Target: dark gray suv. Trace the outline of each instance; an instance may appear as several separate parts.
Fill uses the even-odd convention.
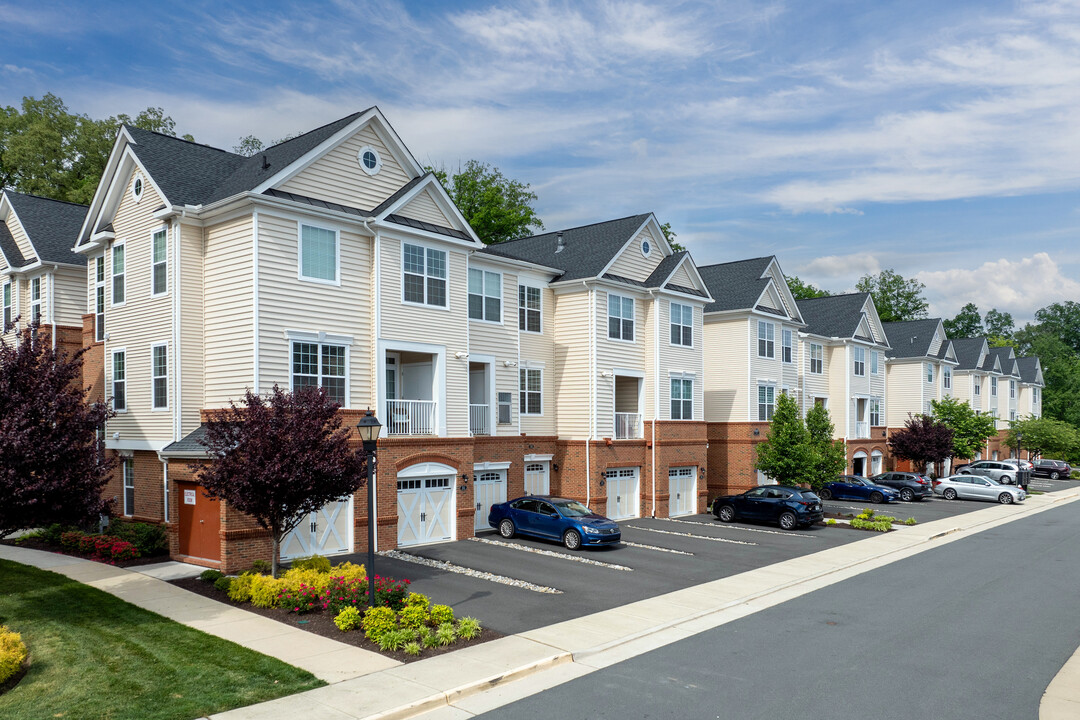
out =
[[[898,491],[901,499],[905,501],[921,500],[926,497],[931,497],[933,493],[932,486],[929,479],[925,476],[908,472],[887,472],[869,478],[871,482],[889,487]]]

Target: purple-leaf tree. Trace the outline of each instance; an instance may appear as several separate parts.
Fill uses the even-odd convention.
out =
[[[82,350],[72,356],[55,349],[47,338],[39,338],[38,326],[36,322],[19,332],[17,343],[9,343],[0,338],[0,538],[22,529],[41,527],[54,523],[84,526],[109,507],[102,494],[114,466],[114,460],[105,456],[98,432],[113,413],[106,403],[88,404],[85,390],[81,386]]]
[[[930,416],[923,414],[916,416],[910,414],[903,429],[892,434],[888,441],[888,445],[893,456],[913,462],[919,472],[925,472],[927,464],[941,462],[952,455],[954,434],[952,429]]]
[[[343,427],[337,404],[320,388],[309,387],[286,393],[275,385],[268,398],[246,391],[242,406],[234,403],[213,417],[201,442],[207,449],[210,461],[192,467],[210,497],[220,498],[237,510],[250,516],[271,535],[273,543],[272,572],[277,577],[281,543],[306,517],[328,503],[346,498],[356,492],[364,483],[366,467],[364,453],[350,450],[348,440],[352,429]]]

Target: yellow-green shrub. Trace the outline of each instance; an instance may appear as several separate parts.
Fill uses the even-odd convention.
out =
[[[236,602],[249,602],[251,598],[252,582],[256,575],[245,573],[233,579],[228,589],[228,595],[230,599]]]
[[[267,575],[253,575],[251,585],[251,601],[252,605],[262,608],[274,607],[277,603],[279,593],[283,585],[283,581]]]
[[[414,605],[408,605],[401,610],[399,614],[399,621],[403,627],[413,629],[418,631],[426,627],[429,621],[429,614],[427,610],[423,605],[416,604]]]
[[[354,607],[347,607],[337,614],[334,620],[335,625],[343,632],[353,630],[361,626],[362,616],[359,610]]]
[[[368,639],[378,644],[384,635],[397,629],[396,615],[392,608],[386,607],[369,607],[365,613],[362,622],[362,626]]]
[[[20,634],[14,632],[4,626],[0,625],[0,683],[7,681],[19,671],[27,655],[27,649],[21,638]]]
[[[279,579],[279,589],[293,593],[298,592],[302,584],[321,593],[324,591],[330,582],[330,575],[314,569],[292,568],[281,575]]]
[[[454,620],[454,613],[451,607],[446,605],[435,605],[431,608],[430,615],[430,620],[431,624],[437,627],[446,623],[452,623]]]
[[[349,562],[343,562],[331,568],[329,572],[330,577],[340,577],[349,580],[357,579],[366,580],[366,573],[364,565],[359,565]]]
[[[404,600],[404,605],[407,607],[421,607],[426,613],[430,607],[430,599],[425,595],[418,593],[414,593],[410,592]]]
[[[317,555],[313,555],[306,558],[302,558],[292,561],[291,566],[292,569],[308,570],[314,570],[321,573],[328,573],[332,567],[329,559],[323,556]]]

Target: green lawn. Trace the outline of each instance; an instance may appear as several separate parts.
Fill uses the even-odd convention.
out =
[[[113,596],[54,573],[0,559],[0,622],[21,634],[30,652],[31,668],[18,686],[0,697],[0,719],[27,720],[43,718],[163,720],[168,719],[187,720],[317,687],[325,684],[307,672],[216,637],[192,629],[135,606]]]

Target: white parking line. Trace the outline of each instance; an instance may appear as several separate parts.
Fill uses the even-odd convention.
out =
[[[564,594],[561,590],[546,586],[537,585],[529,582],[474,569],[426,557],[414,555],[397,550],[381,551],[379,554],[386,557],[464,575],[475,578],[546,594]]]
[[[654,518],[657,520],[663,520],[675,523],[682,523],[709,527],[728,530],[735,530],[778,535],[788,537],[811,538],[812,536],[779,531],[756,528],[745,527],[745,526],[694,521],[676,519],[672,518]]]
[[[599,561],[584,557],[546,550],[518,544],[478,537],[471,537],[467,540],[502,547],[552,557],[623,571],[633,571],[633,568],[618,564]]]
[[[694,538],[724,543],[754,546],[758,543],[741,541],[715,537],[698,535],[691,533],[677,532],[637,526],[627,526],[627,527],[644,531],[649,532]]]
[[[621,544],[631,547],[646,549],[680,555],[693,556],[695,553],[668,548],[637,543],[623,540]]]

